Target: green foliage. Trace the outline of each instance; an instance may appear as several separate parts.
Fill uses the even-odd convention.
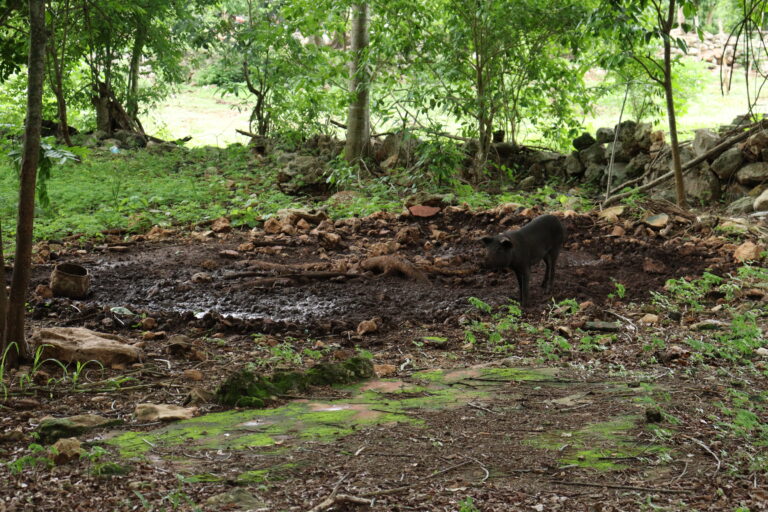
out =
[[[482,341],[488,344],[493,350],[502,351],[509,349],[512,341],[510,336],[524,326],[519,323],[522,312],[516,301],[511,301],[506,305],[498,308],[495,313],[492,306],[475,297],[469,297],[469,301],[472,306],[485,315],[491,316],[488,320],[472,320],[464,329],[465,340],[469,343],[474,345]]]
[[[716,333],[712,338],[689,338],[685,341],[702,357],[725,360],[736,363],[748,362],[754,355],[755,350],[763,345],[765,341],[762,330],[756,321],[757,315],[753,312],[748,312],[735,315],[732,320],[728,331]]]
[[[760,390],[747,392],[731,388],[723,401],[717,404],[722,416],[715,418],[720,437],[727,438],[735,438],[739,440],[741,448],[723,461],[729,473],[748,472],[764,472],[768,470],[768,457],[765,450],[768,445],[768,424],[765,419],[768,408],[768,392]]]
[[[41,141],[36,185],[37,199],[40,207],[47,208],[50,206],[50,200],[48,194],[48,183],[51,178],[51,173],[52,169],[55,164],[62,165],[69,162],[75,162],[79,161],[79,157],[69,150],[57,148],[45,141]],[[23,152],[23,148],[19,147],[11,151],[8,155],[12,160],[15,165],[17,172],[17,176],[20,176]]]
[[[542,331],[542,337],[537,338],[536,343],[543,359],[551,361],[559,360],[561,355],[568,353],[573,349],[569,341],[561,335],[554,335],[548,328]]]
[[[330,112],[339,110],[347,96],[341,87],[324,88],[328,83],[345,75],[340,52],[331,47],[318,44],[329,21],[332,25],[334,17],[341,13],[335,8],[328,12],[327,18],[323,24],[307,10],[302,10],[301,2],[288,4],[268,3],[246,0],[225,2],[225,8],[234,14],[219,26],[220,40],[210,48],[216,64],[203,77],[217,85],[223,93],[247,96],[243,104],[251,107],[251,130],[261,136],[296,133],[305,135],[309,132],[324,130],[324,122]]]
[[[479,512],[480,510],[474,505],[474,501],[472,497],[467,497],[458,503],[460,507],[458,512]]]
[[[48,469],[54,466],[53,460],[47,455],[47,451],[45,447],[36,443],[31,443],[28,448],[31,453],[17,458],[16,459],[6,463],[12,475],[21,475],[25,469],[34,469],[41,466]]]
[[[611,279],[614,285],[614,291],[607,296],[610,298],[614,298],[623,299],[626,294],[626,287],[621,283],[612,278]]]
[[[523,1],[510,8],[507,2],[496,0],[466,3],[441,0],[433,3],[416,30],[424,30],[425,41],[420,53],[423,62],[416,59],[424,74],[417,72],[412,77],[414,87],[409,97],[420,112],[437,111],[458,120],[465,134],[488,138],[493,129],[504,128],[510,141],[517,141],[523,121],[537,125],[547,139],[561,144],[578,134],[573,105],[586,106],[587,95],[581,80],[586,68],[581,68],[578,59],[568,58],[578,51],[580,37],[583,32],[579,27],[586,15],[581,2]]]
[[[723,282],[723,278],[705,271],[701,278],[695,279],[690,281],[684,278],[674,279],[669,279],[665,284],[664,289],[668,292],[668,296],[663,296],[657,292],[652,292],[653,302],[656,304],[665,307],[672,307],[677,308],[677,304],[683,303],[693,311],[702,311],[704,307],[700,301],[710,292],[717,289]]]

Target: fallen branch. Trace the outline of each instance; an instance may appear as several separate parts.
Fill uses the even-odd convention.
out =
[[[408,261],[392,255],[384,255],[369,258],[360,262],[360,268],[367,271],[374,271],[386,276],[393,275],[399,275],[404,276],[412,280],[427,283],[429,282],[427,276]]]
[[[671,494],[678,493],[690,493],[690,490],[684,489],[653,488],[633,486],[628,485],[606,484],[570,481],[552,480],[551,483],[560,485],[575,486],[584,486],[589,487],[613,489],[646,492],[667,493]]]
[[[339,487],[347,477],[349,475],[344,475],[335,485],[330,495],[320,503],[307,512],[318,512],[327,510],[340,503],[352,503],[364,505],[370,505],[371,500],[357,497],[355,496],[343,494],[338,494]]]
[[[682,167],[683,173],[688,172],[704,161],[714,156],[718,155],[735,144],[748,138],[753,134],[762,129],[768,126],[768,120],[763,120],[753,125],[750,129],[739,134],[724,141],[705,153],[696,158],[685,163]],[[628,192],[617,194],[606,199],[602,206],[608,206],[625,198],[633,194],[653,188],[659,184],[673,177],[675,172],[670,171],[646,184],[636,188]]]
[[[364,497],[374,497],[386,495],[396,494],[412,488],[421,482],[426,481],[453,470],[464,466],[474,461],[471,460],[467,460],[463,462],[440,471],[435,472],[412,483],[407,485],[386,490],[368,492],[360,495]]]
[[[259,135],[253,133],[245,130],[237,129],[236,128],[236,132],[248,137],[255,138],[259,138]]]
[[[717,466],[713,475],[713,476],[717,474],[721,467],[721,461],[717,455],[705,444],[701,441],[695,438],[688,436],[683,436],[686,438],[694,442],[700,446],[712,456],[717,462]]]
[[[338,277],[361,277],[361,274],[344,272],[326,271],[313,271],[297,273],[290,273],[267,276],[264,271],[245,271],[243,272],[229,273],[224,276],[224,279],[235,279],[247,277],[263,277],[274,280],[281,279],[303,280],[314,279],[328,279]]]

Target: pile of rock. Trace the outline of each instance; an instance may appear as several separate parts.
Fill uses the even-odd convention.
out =
[[[701,206],[712,205],[721,200],[727,203],[730,212],[743,214],[768,209],[768,166],[768,130],[758,131],[744,141],[721,152],[710,152],[727,138],[710,130],[696,130],[693,141],[681,143],[680,156],[683,164],[700,157],[706,157],[699,165],[685,173],[684,177],[687,199],[691,204]],[[672,170],[671,155],[662,131],[652,131],[650,124],[624,121],[614,129],[599,128],[595,136],[586,133],[572,141],[576,150],[563,161],[564,174],[572,178],[606,187],[609,181],[612,190],[638,177],[637,185],[647,183]],[[655,198],[675,200],[674,181],[669,179],[651,192]],[[744,121],[740,118],[733,121],[736,126]]]

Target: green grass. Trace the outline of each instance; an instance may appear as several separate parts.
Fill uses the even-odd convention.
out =
[[[244,99],[229,95],[222,97],[213,86],[192,87],[194,86],[184,86],[145,115],[141,116],[141,120],[147,132],[162,138],[173,140],[189,136],[193,138],[186,144],[191,147],[209,146],[224,147],[234,142],[248,143],[248,137],[238,134],[235,129],[248,130],[249,118],[252,104],[244,103]]]
[[[236,128],[247,129],[252,99],[229,95],[222,97],[213,86],[196,87],[184,86],[175,94],[161,103],[141,120],[148,132],[170,139],[192,136],[189,146],[202,146],[209,145],[222,147],[234,142],[247,142],[247,138],[234,132]],[[677,121],[682,140],[693,138],[694,129],[711,128],[730,123],[735,116],[746,113],[745,81],[741,70],[735,71],[730,95],[722,96],[720,89],[719,68],[708,69],[709,63],[686,59],[674,69],[679,77],[679,89],[676,93]],[[599,127],[613,127],[618,121],[625,88],[620,84],[609,94],[598,100],[593,113],[585,115],[583,122],[586,129],[593,134]],[[521,143],[541,143],[541,133],[535,126],[523,125],[521,133]],[[652,122],[655,129],[667,130],[666,115],[664,109],[655,119],[642,119]],[[588,86],[598,86],[602,79],[601,73],[592,73],[588,79]],[[443,119],[447,127],[459,128],[458,123],[449,119]],[[757,112],[766,110],[764,101],[758,104]],[[629,110],[625,110],[623,120],[633,118]],[[656,102],[663,107],[663,97],[659,96]],[[340,130],[338,134],[342,139],[344,135]]]
[[[82,234],[88,237],[98,237],[103,230],[117,228],[137,232],[143,231],[154,225],[167,226],[194,223],[231,214],[235,224],[255,224],[260,216],[294,205],[294,199],[279,192],[261,166],[251,156],[246,148],[237,146],[226,149],[202,148],[156,155],[143,151],[108,154],[93,154],[81,164],[70,164],[54,167],[48,187],[51,203],[48,209],[37,209],[35,239],[57,239],[70,234]],[[15,229],[15,213],[17,202],[17,176],[7,160],[0,160],[0,216],[3,220],[3,234],[6,247],[10,246]]]
[[[737,69],[734,73],[730,94],[721,95],[719,68],[707,69],[710,64],[685,58],[673,71],[679,75],[678,86],[676,93],[676,117],[678,129],[681,140],[693,139],[695,130],[703,128],[716,129],[721,125],[729,124],[736,116],[747,113],[747,103],[743,70]],[[613,127],[618,121],[625,90],[624,86],[617,86],[614,91],[598,101],[592,114],[585,116],[584,123],[586,129],[593,134],[599,127]],[[652,122],[654,129],[668,131],[666,112],[663,108],[659,116],[652,119],[643,119],[644,122]],[[630,110],[629,101],[622,119],[634,119]],[[755,111],[765,112],[766,100],[759,102]],[[591,86],[599,85],[600,79],[594,76],[588,81]],[[655,100],[663,107],[663,96]]]

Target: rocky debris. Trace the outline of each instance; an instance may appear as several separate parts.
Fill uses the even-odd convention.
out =
[[[558,160],[544,152],[530,156],[531,161],[547,158],[549,162],[557,161],[560,167],[558,175],[604,187],[609,185],[614,194],[626,183],[644,185],[672,171],[671,153],[666,145],[663,131],[652,132],[650,124],[628,120],[615,127],[598,129],[596,137],[581,136],[572,142],[580,149]],[[768,182],[768,131],[755,124],[743,136],[726,133],[727,139],[711,130],[697,130],[692,144],[680,146],[680,155],[683,166],[695,159],[701,159],[695,167],[683,169],[687,201],[692,205],[710,206],[722,198],[729,204],[748,195],[755,199],[764,189],[763,184]],[[673,179],[661,181],[653,193],[653,197],[669,201],[676,201]],[[732,146],[720,147],[729,140]],[[735,210],[744,210],[741,202]],[[615,144],[610,135],[617,134]]]
[[[369,320],[364,320],[359,323],[356,330],[357,335],[360,336],[378,331],[381,319],[373,319]]]
[[[128,344],[122,337],[110,334],[100,333],[85,328],[63,327],[53,327],[39,330],[32,335],[31,342],[34,348],[42,347],[42,358],[49,358],[64,362],[76,362],[86,363],[95,361],[105,366],[134,363],[141,359],[143,354],[140,349]]]
[[[756,261],[760,260],[763,249],[752,241],[748,241],[741,244],[736,250],[733,255],[736,260],[741,262],[752,261]]]
[[[162,404],[156,404],[144,403],[137,405],[134,414],[137,420],[143,422],[166,421],[175,421],[189,419],[193,418],[200,410],[196,407],[192,407],[186,408],[174,405]]]
[[[711,167],[712,171],[722,180],[729,180],[741,166],[744,161],[744,157],[741,150],[737,147],[732,147],[725,151],[712,162]]]
[[[577,138],[573,140],[573,144],[574,148],[578,151],[584,150],[595,144],[597,142],[593,136],[586,132]]]
[[[211,226],[211,230],[216,233],[226,233],[231,232],[232,228],[230,221],[227,217],[221,217],[215,220],[214,220]]]
[[[328,187],[326,176],[325,160],[313,155],[301,155],[293,153],[283,153],[277,156],[278,164],[282,167],[277,176],[278,185],[281,191],[290,195],[295,195],[309,193],[323,193],[327,191]]]
[[[752,204],[752,209],[755,211],[764,211],[768,210],[768,189],[766,189],[756,198],[754,200]],[[743,199],[749,199],[748,197]]]
[[[100,416],[92,414],[85,414],[62,418],[45,417],[41,419],[37,428],[37,433],[42,442],[48,443],[52,443],[61,438],[75,437],[93,429],[121,424],[123,420],[110,419]]]
[[[75,438],[61,438],[54,443],[51,448],[53,455],[53,460],[56,465],[63,465],[68,463],[73,460],[78,459],[84,451],[82,448],[80,441]]]
[[[768,181],[768,162],[755,162],[747,165],[738,170],[735,174],[736,180],[741,184],[747,186],[755,186]]]

